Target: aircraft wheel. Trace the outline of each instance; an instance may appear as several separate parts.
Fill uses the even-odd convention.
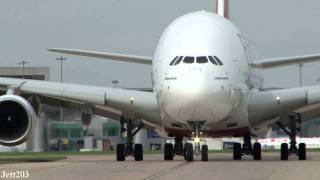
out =
[[[289,153],[288,144],[286,143],[282,143],[281,146],[281,160],[288,160]]]
[[[186,151],[186,156],[185,154],[186,158],[186,161],[190,162],[193,161],[193,145],[190,143],[186,143],[185,147]]]
[[[201,155],[202,161],[208,161],[208,145],[202,145],[201,152],[203,153]]]
[[[187,143],[185,143],[183,150],[184,160],[186,160],[186,147]]]
[[[254,143],[253,150],[253,159],[256,160],[261,160],[261,144],[259,143]]]
[[[143,148],[142,144],[135,144],[134,151],[134,157],[135,161],[142,161],[143,159]]]
[[[173,145],[170,143],[166,143],[164,147],[164,160],[169,161],[169,160],[173,160]]]
[[[306,160],[306,144],[304,143],[300,143],[299,146],[298,150],[298,154],[299,160]]]
[[[241,148],[241,144],[239,143],[234,143],[233,146],[233,160],[241,160],[242,156]]]
[[[118,144],[117,147],[117,161],[125,161],[125,145],[123,144]]]

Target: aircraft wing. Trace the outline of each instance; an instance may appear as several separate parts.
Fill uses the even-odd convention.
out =
[[[250,63],[249,65],[254,68],[262,69],[266,69],[284,66],[292,65],[296,64],[300,64],[316,62],[320,61],[320,54],[316,54],[312,55],[301,56],[289,57],[279,58],[267,59]]]
[[[100,58],[105,59],[110,59],[110,60],[126,62],[135,63],[141,64],[152,65],[152,58],[143,56],[129,55],[120,54],[101,52],[93,51],[89,51],[70,49],[53,48],[49,48],[48,51],[61,53],[75,55],[90,57]]]
[[[41,104],[46,104],[56,106],[61,106],[79,109],[80,110],[86,108],[91,109],[93,114],[95,114],[117,120],[119,120],[121,115],[132,115],[137,118],[139,118],[154,124],[160,124],[160,115],[156,99],[153,93],[141,91],[116,88],[101,87],[54,82],[34,80],[7,78],[0,78],[0,90],[4,93],[9,89],[15,90],[23,97],[27,98],[37,97],[40,101]]]
[[[259,127],[260,125],[271,124],[277,121],[284,121],[288,120],[288,115],[297,113],[300,114],[303,121],[307,121],[320,116],[320,86],[311,86],[309,87],[305,87],[286,89],[281,89],[261,91],[254,91],[250,94],[249,99],[249,106],[248,110],[250,123],[255,127]]]

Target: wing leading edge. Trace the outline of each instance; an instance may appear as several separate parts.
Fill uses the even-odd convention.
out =
[[[72,49],[67,49],[53,48],[49,48],[48,51],[60,53],[75,55],[82,56],[99,58],[106,59],[123,62],[136,63],[141,64],[152,65],[152,59],[153,58],[144,56],[128,55],[121,54],[102,52],[92,51],[88,51]]]
[[[158,105],[155,97],[153,93],[134,90],[115,88],[111,88],[92,86],[63,83],[51,82],[47,81],[31,80],[7,78],[0,78],[0,87],[3,92],[11,88],[18,88],[18,92],[22,94],[28,94],[37,96],[41,96],[59,101],[68,102],[77,102],[86,106],[102,110],[106,108],[114,113],[120,114],[128,114],[133,115],[138,118],[140,118],[155,124],[160,124],[160,115]],[[46,102],[42,102],[40,103],[46,104]]]
[[[289,57],[279,58],[267,59],[250,63],[249,65],[254,68],[262,69],[266,69],[279,67],[297,64],[311,63],[320,61],[320,54],[316,54],[312,55],[301,56]]]

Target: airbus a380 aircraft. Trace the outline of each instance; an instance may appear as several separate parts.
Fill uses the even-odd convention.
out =
[[[229,0],[217,0],[217,14],[201,11],[187,14],[177,19],[166,29],[161,37],[153,58],[146,57],[87,51],[67,49],[49,49],[50,51],[76,55],[151,65],[153,69],[153,90],[143,90],[121,89],[41,81],[18,79],[0,78],[1,90],[7,94],[0,96],[0,144],[10,146],[20,144],[28,139],[36,123],[35,118],[42,104],[70,107],[81,110],[83,120],[91,119],[91,113],[119,120],[122,126],[121,130],[127,133],[127,143],[117,145],[117,161],[125,160],[126,155],[133,155],[136,160],[143,160],[143,150],[141,144],[133,144],[133,136],[143,127],[154,127],[162,136],[175,137],[175,145],[165,143],[164,154],[164,160],[172,160],[175,155],[184,155],[187,161],[192,161],[194,150],[198,150],[199,140],[203,137],[214,137],[229,136],[244,137],[244,144],[234,143],[233,156],[234,160],[240,160],[243,155],[252,155],[255,160],[261,160],[261,145],[257,143],[251,144],[251,136],[263,136],[268,130],[270,125],[277,123],[291,138],[290,148],[287,144],[281,144],[281,160],[287,160],[289,155],[297,155],[301,161],[306,159],[306,146],[302,143],[297,146],[296,141],[297,123],[319,115],[320,101],[320,86],[295,88],[291,89],[270,89],[264,90],[257,86],[252,70],[256,68],[262,69],[304,63],[320,61],[320,55],[269,59],[252,62],[245,38],[229,20]],[[201,156],[203,161],[208,161],[208,147],[204,143],[201,147]],[[182,137],[190,137],[194,139],[194,143],[187,143],[183,145]],[[285,129],[286,124],[290,130]]]

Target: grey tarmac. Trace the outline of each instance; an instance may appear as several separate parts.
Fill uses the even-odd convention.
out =
[[[305,161],[298,161],[296,157],[290,157],[289,161],[279,161],[279,153],[263,153],[263,161],[253,161],[249,156],[240,161],[232,161],[232,154],[224,154],[218,153],[209,155],[209,162],[204,162],[200,161],[200,157],[195,157],[195,161],[190,163],[185,162],[182,157],[176,157],[173,162],[163,161],[163,155],[145,155],[143,162],[135,162],[133,158],[129,158],[124,162],[117,162],[114,155],[92,155],[70,156],[67,159],[55,162],[22,163],[14,164],[0,164],[0,177],[3,172],[24,171],[29,171],[30,177],[27,179],[46,180],[68,180],[72,179],[81,180],[96,180],[100,179],[113,180],[150,180],[154,179],[173,180],[177,179],[180,180],[235,180],[287,180],[302,180],[306,179],[311,180],[316,180],[320,179],[320,153],[308,153],[308,159]]]

